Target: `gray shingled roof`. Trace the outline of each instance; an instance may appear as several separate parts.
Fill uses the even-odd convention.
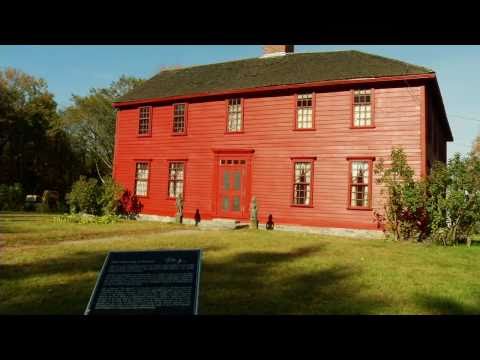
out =
[[[337,51],[333,52],[307,53],[288,54],[284,56],[261,58],[256,58],[162,71],[131,92],[119,98],[114,102],[123,102],[136,100],[221,92],[225,91],[278,85],[299,84],[320,81],[417,74],[433,73],[433,70],[396,60],[357,51]]]

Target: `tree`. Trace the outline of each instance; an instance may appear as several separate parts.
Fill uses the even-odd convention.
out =
[[[393,234],[395,239],[414,239],[423,240],[428,239],[444,245],[450,245],[465,242],[470,245],[470,236],[476,225],[480,224],[480,157],[473,152],[463,157],[457,153],[449,160],[447,165],[440,162],[435,162],[432,168],[431,173],[427,178],[415,179],[413,171],[408,164],[406,156],[402,149],[393,149],[391,153],[391,164],[387,169],[382,158],[374,171],[378,177],[377,182],[383,186],[382,192],[387,194],[385,206],[385,216],[389,231]]]
[[[54,189],[64,193],[66,189],[71,183],[72,171],[79,171],[76,161],[67,136],[59,126],[59,118],[57,112],[57,105],[52,94],[48,90],[46,82],[13,68],[0,69],[0,169],[0,183],[9,184],[16,182],[21,183],[28,193],[34,192],[39,193],[46,189]]]
[[[389,229],[393,234],[395,240],[407,240],[412,239],[421,240],[428,234],[428,215],[426,211],[426,183],[422,180],[415,180],[413,169],[408,165],[406,153],[400,148],[395,148],[391,150],[390,159],[390,166],[386,167],[383,158],[376,164],[375,173],[377,176],[377,183],[383,186],[381,191],[383,195],[386,195],[385,204],[385,218]]]
[[[439,162],[435,163],[429,179],[428,191],[429,189],[428,211],[432,220],[430,224],[432,234],[434,235],[434,240],[445,245],[455,244],[461,241],[466,241],[470,246],[470,235],[475,225],[480,222],[480,157],[472,153],[463,157],[457,153],[450,159],[447,166]]]
[[[111,103],[117,98],[127,93],[144,82],[144,80],[133,77],[122,76],[118,81],[114,82],[107,88],[92,88],[87,96],[72,95],[73,104],[61,112],[61,119],[64,127],[71,137],[77,151],[85,154],[85,160],[86,167],[94,166],[99,178],[103,183],[105,176],[111,175],[113,164],[114,140],[115,132],[116,112]]]

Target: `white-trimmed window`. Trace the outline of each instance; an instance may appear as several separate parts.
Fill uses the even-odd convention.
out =
[[[293,201],[293,205],[311,206],[311,191],[312,175],[313,161],[296,161],[294,164],[294,178]]]
[[[147,196],[148,192],[149,167],[149,163],[147,162],[137,162],[136,165],[135,188],[135,194],[138,196]]]
[[[145,107],[140,107],[139,110],[139,125],[138,134],[141,135],[146,135],[150,134],[151,109],[150,105]]]
[[[351,173],[350,186],[350,207],[357,208],[371,208],[370,200],[371,202],[371,170],[370,172],[371,161],[367,160],[354,160],[350,162],[351,166],[350,173]]]
[[[228,99],[228,111],[227,128],[227,132],[241,132],[243,129],[242,103],[242,101],[240,98],[236,98],[234,99]]]
[[[184,176],[185,162],[171,161],[169,164],[169,177],[168,194],[170,198],[176,198],[179,194],[184,192]]]
[[[184,103],[173,104],[173,132],[177,134],[184,134],[186,131],[186,104]]]
[[[313,94],[311,93],[309,94],[301,94],[297,95],[296,108],[296,129],[313,129]]]
[[[369,127],[373,125],[372,118],[372,91],[369,89],[364,89],[362,90],[355,90],[353,97],[354,97],[353,102],[353,127]]]

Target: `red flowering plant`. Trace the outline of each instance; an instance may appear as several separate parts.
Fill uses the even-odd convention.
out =
[[[126,190],[121,197],[119,203],[118,209],[118,213],[127,217],[128,218],[132,219],[136,218],[143,208],[143,205],[135,194],[132,195],[131,191]]]

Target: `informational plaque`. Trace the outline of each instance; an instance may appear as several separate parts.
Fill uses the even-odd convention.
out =
[[[152,314],[175,315],[196,315],[198,311],[198,302],[201,260],[201,250],[167,250],[163,251],[110,252],[107,256],[84,315],[107,314]]]

